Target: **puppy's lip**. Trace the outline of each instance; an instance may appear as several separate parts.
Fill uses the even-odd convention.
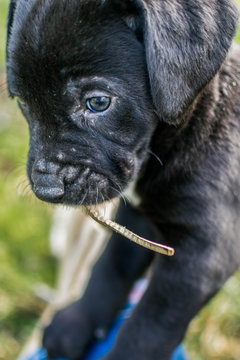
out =
[[[63,187],[49,186],[37,186],[37,185],[33,187],[33,188],[35,195],[40,199],[44,201],[51,202],[57,202],[63,198],[64,194],[64,189]]]

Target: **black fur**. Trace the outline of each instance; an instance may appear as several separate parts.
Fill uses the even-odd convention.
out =
[[[175,347],[181,342],[190,320],[240,266],[240,240],[238,235],[240,226],[240,105],[239,101],[240,89],[240,48],[236,45],[231,46],[237,22],[237,9],[230,0],[158,0],[99,0],[95,1],[67,0],[17,0],[14,19],[10,13],[8,56],[8,81],[10,95],[19,97],[22,110],[28,121],[31,135],[28,168],[29,179],[33,190],[40,199],[51,202],[77,205],[98,203],[118,195],[132,182],[136,180],[136,190],[140,198],[138,209],[120,205],[118,221],[141,234],[176,247],[175,257],[154,256],[149,252],[113,235],[107,248],[95,268],[88,288],[83,298],[57,314],[45,332],[43,342],[51,356],[66,356],[72,360],[81,359],[94,338],[108,330],[118,310],[123,304],[134,281],[152,264],[152,278],[146,293],[130,319],[122,327],[113,350],[103,359],[110,360],[168,360]],[[112,100],[109,108],[102,112],[92,112],[87,106],[89,98],[105,95]]]

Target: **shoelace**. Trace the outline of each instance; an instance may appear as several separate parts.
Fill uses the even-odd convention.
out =
[[[167,256],[173,256],[175,252],[174,248],[161,244],[154,242],[139,236],[126,228],[123,226],[111,220],[106,218],[99,213],[98,211],[88,206],[84,206],[88,215],[100,224],[120,234],[139,245],[151,250]]]

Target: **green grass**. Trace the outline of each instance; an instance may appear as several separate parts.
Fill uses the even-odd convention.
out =
[[[48,247],[48,236],[51,223],[51,208],[27,194],[28,188],[23,192],[26,183],[25,176],[25,167],[28,144],[28,131],[26,123],[22,117],[14,102],[8,99],[5,89],[6,85],[3,73],[5,65],[5,35],[8,0],[0,0],[0,70],[0,120],[0,360],[15,360],[17,354],[26,340],[43,308],[43,303],[36,298],[33,289],[36,283],[43,282],[52,286],[56,275],[56,263],[50,255]],[[240,360],[240,271],[235,276],[230,279],[222,290],[190,325],[186,341],[193,360]],[[240,42],[240,30],[235,38]]]
[[[186,340],[187,347],[193,360],[240,360],[240,270],[238,273],[229,280],[220,292],[202,311],[192,322],[190,325]]]
[[[4,62],[5,64],[5,43],[6,33],[7,15],[7,10],[9,1],[5,0],[0,0],[0,68],[4,68],[5,67]]]
[[[240,26],[239,26],[235,39],[239,44],[240,42]],[[240,7],[240,0],[236,0],[237,5],[238,3],[239,9]]]
[[[0,360],[14,360],[33,328],[44,306],[43,302],[36,298],[34,291],[34,286],[39,283],[45,283],[54,287],[56,272],[56,262],[51,256],[49,250],[48,237],[51,220],[51,209],[44,204],[27,194],[25,168],[28,144],[28,131],[26,123],[16,106],[15,102],[10,100],[7,95],[5,77],[3,73],[5,66],[5,42],[7,11],[8,0],[0,0],[0,133]]]
[[[27,194],[28,187],[24,190],[26,186],[25,167],[28,140],[27,127],[14,102],[8,99],[6,93],[1,93],[0,98],[0,222],[0,360],[13,360],[32,329],[43,308],[43,303],[36,298],[33,290],[35,284],[43,282],[53,286],[56,272],[56,263],[49,254],[48,236],[51,220],[51,209]]]

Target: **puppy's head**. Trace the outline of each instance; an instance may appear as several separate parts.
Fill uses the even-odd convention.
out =
[[[20,1],[17,6],[12,35],[10,39],[8,68],[10,90],[14,96],[18,96],[21,108],[28,121],[30,132],[30,147],[28,163],[28,175],[34,192],[39,198],[47,201],[71,204],[85,203],[90,204],[103,201],[116,196],[134,179],[145,156],[154,124],[153,114],[143,47],[132,31],[110,6],[102,6],[100,1],[83,2],[79,1],[57,0],[53,1]]]
[[[212,0],[211,5],[204,1],[189,0],[187,7],[185,1],[105,0],[31,0],[13,0],[10,7],[8,53],[8,79],[10,95],[18,97],[21,108],[29,123],[30,135],[30,146],[28,166],[28,175],[34,191],[39,198],[47,201],[71,204],[96,203],[114,197],[136,178],[143,162],[147,156],[150,141],[158,120],[174,125],[178,124],[197,95],[216,73],[225,57],[234,33],[236,21],[235,10],[228,0]]]

